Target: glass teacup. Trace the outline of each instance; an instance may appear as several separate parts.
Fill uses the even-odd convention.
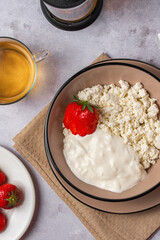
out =
[[[37,75],[37,65],[36,63],[44,59],[49,55],[48,50],[42,51],[37,54],[33,54],[27,46],[21,42],[15,39],[8,37],[0,37],[0,104],[7,104],[15,102],[23,98],[29,93],[33,86],[35,82]]]

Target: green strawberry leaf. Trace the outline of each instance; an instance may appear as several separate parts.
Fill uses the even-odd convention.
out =
[[[88,110],[92,113],[93,113],[93,107],[91,105],[87,105]]]
[[[97,106],[93,104],[90,105],[97,109],[100,109],[102,107],[98,106]]]
[[[82,111],[85,110],[86,106],[85,103],[82,108]]]
[[[79,105],[83,105],[82,110],[82,111],[87,107],[90,112],[93,113],[94,112],[93,109],[94,108],[98,109],[102,107],[97,106],[86,101],[80,100],[77,96],[73,95],[74,101],[75,102]]]
[[[78,97],[74,95],[74,97],[73,95],[74,100],[79,101]]]

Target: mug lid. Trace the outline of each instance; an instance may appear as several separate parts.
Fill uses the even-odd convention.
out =
[[[92,13],[85,18],[78,22],[66,22],[58,19],[52,14],[50,12],[47,8],[44,2],[44,0],[40,0],[41,8],[44,15],[48,21],[56,27],[61,29],[63,30],[70,31],[74,31],[82,29],[88,26],[96,20],[100,13],[102,8],[103,2],[103,0],[98,0],[95,8]],[[59,1],[61,0],[57,0]]]
[[[43,1],[51,6],[59,8],[72,8],[77,6],[81,4],[87,0],[43,0]]]

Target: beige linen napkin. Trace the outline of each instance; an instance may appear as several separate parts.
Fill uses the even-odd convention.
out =
[[[71,209],[77,216],[86,227],[93,235],[97,240],[145,240],[151,236],[156,230],[160,225],[160,206],[159,206],[147,211],[139,213],[127,215],[105,213],[91,208],[81,203],[72,197],[60,184],[55,177],[50,168],[48,162],[46,158],[44,147],[44,125],[48,106],[46,106],[15,138],[14,139],[15,144],[14,146],[37,170],[40,174],[47,182],[51,187],[58,195]],[[105,54],[101,54],[94,62],[109,59]]]

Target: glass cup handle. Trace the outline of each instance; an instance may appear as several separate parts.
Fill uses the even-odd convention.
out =
[[[158,33],[155,40],[156,40],[157,47],[160,49],[160,33]]]
[[[39,52],[35,54],[33,54],[33,56],[34,58],[37,63],[43,60],[48,56],[49,56],[49,51],[48,50],[44,50]]]

